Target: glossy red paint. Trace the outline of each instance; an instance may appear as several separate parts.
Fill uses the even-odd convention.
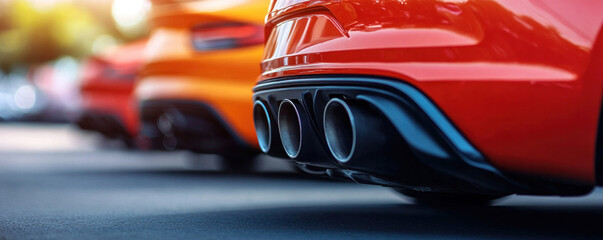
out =
[[[82,71],[81,96],[82,94],[82,111],[95,113],[101,115],[115,116],[121,121],[128,133],[132,136],[137,136],[139,125],[136,102],[132,99],[133,94],[134,84],[139,70],[142,65],[142,57],[146,44],[146,40],[144,40],[113,48],[87,60]]]
[[[408,82],[422,91],[438,105],[475,146],[486,155],[491,163],[497,167],[512,172],[551,177],[592,184],[595,180],[594,162],[595,146],[603,83],[603,40],[601,34],[603,1],[592,1],[539,0],[526,1],[504,0],[487,1],[477,0],[351,0],[330,1],[302,0],[279,0],[272,2],[266,25],[267,39],[260,81],[279,77],[320,74],[355,74],[390,77]]]

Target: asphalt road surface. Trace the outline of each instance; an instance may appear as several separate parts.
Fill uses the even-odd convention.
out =
[[[219,159],[214,156],[200,156],[182,152],[138,152],[125,150],[117,143],[104,141],[96,135],[83,133],[65,125],[42,125],[0,124],[0,240],[25,239],[489,239],[550,239],[603,238],[603,191],[597,190],[589,196],[574,198],[546,197],[508,197],[489,207],[438,208],[415,205],[387,188],[303,177],[294,173],[281,161],[263,158],[257,174],[228,175],[219,171]]]

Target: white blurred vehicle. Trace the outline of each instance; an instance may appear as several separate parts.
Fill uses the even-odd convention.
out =
[[[72,121],[76,117],[78,108],[79,98],[77,77],[79,68],[79,63],[73,59],[65,57],[47,64],[31,68],[27,71],[23,69],[18,69],[13,71],[9,74],[4,74],[0,75],[0,120],[10,121],[27,120],[41,121],[62,122]]]

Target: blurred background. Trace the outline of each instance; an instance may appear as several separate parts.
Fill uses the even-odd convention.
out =
[[[113,47],[143,38],[148,34],[147,18],[152,4],[147,0],[117,0],[113,1],[83,0],[0,0],[0,121],[39,121],[62,122],[74,121],[77,116],[80,83],[82,74],[81,67],[87,57],[107,51]]]

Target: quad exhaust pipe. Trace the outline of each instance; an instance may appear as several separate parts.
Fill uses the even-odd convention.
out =
[[[270,108],[268,104],[260,100],[256,100],[254,104],[253,113],[253,118],[257,137],[259,146],[262,152],[267,153],[273,156],[282,157],[287,157],[281,144],[281,140],[279,136],[278,124],[277,120],[272,113]]]
[[[334,98],[329,101],[325,107],[323,116],[324,132],[325,138],[329,149],[334,158],[338,161],[344,163],[349,161],[354,154],[357,142],[357,133],[355,117],[350,106],[340,99]]]
[[[254,104],[253,112],[253,116],[256,133],[258,141],[260,148],[264,153],[268,153],[271,147],[272,141],[272,130],[273,132],[270,116],[268,109],[263,102],[257,100]]]
[[[291,158],[296,158],[299,154],[301,150],[302,146],[303,135],[302,130],[302,121],[299,109],[299,103],[297,107],[296,104],[289,99],[285,99],[279,106],[278,115],[278,122],[279,132],[282,144],[286,154]]]
[[[285,155],[294,160],[301,160],[314,166],[319,167],[328,167],[333,165],[328,161],[329,155],[321,143],[320,138],[317,134],[310,118],[301,102],[294,100],[286,99],[280,102],[277,115],[278,119],[278,130]]]
[[[338,161],[341,165],[364,169],[377,170],[383,172],[390,172],[402,168],[401,162],[409,157],[411,153],[406,149],[400,146],[404,141],[391,122],[376,109],[366,102],[355,100],[345,100],[338,98],[333,98],[325,106],[323,115],[324,135],[329,150],[334,159]]]
[[[254,103],[253,115],[255,128],[259,146],[264,153],[270,153],[274,155],[280,151],[284,157],[295,158],[300,154],[302,143],[302,128],[302,116],[299,110],[301,106],[288,99],[284,99],[280,104],[277,111],[276,124],[273,120],[266,104],[259,100]]]
[[[269,106],[264,102],[259,100],[255,102],[253,113],[256,133],[261,150],[274,156],[281,156],[286,157],[316,166],[329,168],[336,164],[358,169],[375,169],[384,172],[398,172],[401,160],[412,154],[405,148],[399,146],[405,142],[393,125],[382,113],[367,102],[356,100],[333,98],[324,106],[322,119],[324,137],[315,130],[320,129],[314,126],[302,103],[294,99],[285,99],[279,102],[276,114],[272,115]],[[334,159],[337,163],[331,162],[327,159]]]
[[[302,106],[293,100],[285,99],[279,104],[275,119],[273,118],[268,105],[258,99],[254,104],[253,115],[255,128],[259,146],[262,151],[271,155],[295,159],[299,157],[302,147],[302,142],[306,140],[303,136],[302,132],[308,129],[306,116],[301,113]]]

